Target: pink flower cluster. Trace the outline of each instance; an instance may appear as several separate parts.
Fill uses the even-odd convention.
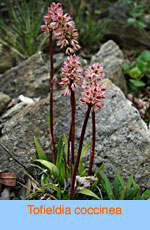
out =
[[[80,99],[82,104],[86,104],[87,105],[91,104],[94,110],[100,110],[103,105],[104,105],[103,101],[105,97],[105,89],[102,85],[101,82],[103,74],[103,68],[99,65],[101,64],[95,63],[86,70],[88,71],[85,71],[85,81],[82,87],[83,91],[82,94],[82,98]]]
[[[65,95],[70,96],[71,92],[71,88],[73,91],[77,88],[82,84],[83,80],[82,71],[83,73],[81,66],[80,67],[79,57],[78,57],[75,55],[71,55],[67,57],[63,65],[62,70],[62,77],[60,83],[59,83],[62,88],[65,89],[64,94]]]
[[[101,81],[103,74],[103,68],[99,65],[101,64],[96,63],[94,64],[88,68],[85,72],[85,78],[88,83],[89,85],[89,83]]]
[[[78,32],[75,26],[75,24],[74,22],[68,14],[64,14],[63,11],[62,6],[60,3],[56,3],[54,1],[48,9],[48,13],[44,18],[45,25],[43,25],[41,26],[41,30],[47,33],[48,32],[53,31],[53,33],[57,40],[58,40],[57,45],[58,46],[62,47],[60,48],[67,47],[66,52],[66,54],[70,54],[69,55],[80,49],[80,47],[77,40],[78,40]]]

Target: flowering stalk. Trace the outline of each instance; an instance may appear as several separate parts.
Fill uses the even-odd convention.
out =
[[[83,91],[81,101],[82,104],[92,104],[92,142],[91,146],[90,163],[89,168],[88,175],[91,175],[92,168],[93,164],[95,149],[95,129],[96,131],[95,124],[95,112],[96,110],[100,110],[103,105],[103,101],[105,96],[105,90],[101,83],[101,81],[103,73],[103,68],[97,63],[95,63],[86,70],[85,75],[85,82],[83,86],[82,85]]]
[[[53,2],[48,9],[47,15],[44,18],[45,25],[41,25],[41,30],[45,33],[50,33],[49,43],[50,51],[49,49],[51,65],[50,80],[50,132],[50,137],[52,149],[53,160],[54,164],[56,162],[55,149],[53,133],[53,63],[52,40],[52,32],[57,41],[57,45],[61,48],[66,47],[66,55],[70,55],[66,62],[64,66],[63,73],[64,78],[62,79],[61,84],[62,87],[66,89],[64,94],[70,96],[71,98],[72,115],[72,119],[69,137],[68,146],[68,162],[69,164],[70,140],[71,144],[72,164],[74,161],[74,143],[75,121],[75,100],[73,91],[77,88],[81,81],[82,77],[80,73],[81,72],[81,68],[77,57],[70,54],[74,53],[80,49],[78,42],[78,33],[74,22],[68,14],[63,14],[62,4]],[[70,63],[72,65],[69,67]]]
[[[75,112],[76,108],[75,101],[75,95],[74,91],[81,85],[83,77],[82,76],[82,69],[80,65],[79,59],[80,58],[75,55],[71,55],[67,57],[63,65],[62,70],[62,76],[60,83],[59,82],[60,86],[64,89],[64,95],[66,96],[70,96],[71,108],[71,123],[69,135],[68,144],[68,157],[67,162],[69,166],[70,160],[70,142],[71,144],[71,162],[70,167],[74,162],[74,145],[75,127]]]
[[[76,107],[75,98],[75,94],[73,90],[72,90],[70,86],[70,90],[71,94],[70,96],[71,110],[71,122],[69,134],[68,143],[68,157],[67,162],[69,166],[69,163],[71,168],[71,164],[74,164],[74,144],[75,128],[75,113]],[[70,142],[71,144],[71,160],[70,157]]]
[[[96,131],[95,124],[95,112],[93,109],[92,114],[92,138],[93,136],[92,140],[91,149],[90,159],[90,163],[89,168],[88,175],[91,175],[93,163],[95,150],[95,135]]]
[[[76,108],[75,99],[75,94],[73,90],[71,88],[71,97],[70,95],[71,99],[72,114],[71,129],[71,156],[72,156],[71,158],[72,162],[70,163],[74,164],[74,145],[75,131],[75,112]]]
[[[74,164],[74,144],[75,128],[75,113],[76,107],[75,98],[75,94],[73,90],[72,90],[70,86],[70,91],[71,95],[70,95],[71,111],[71,122],[69,134],[68,145],[68,158],[67,162],[69,166],[69,163],[71,168],[71,164]],[[70,157],[70,142],[71,144],[71,160]]]
[[[70,194],[70,200],[73,200],[74,196],[75,188],[74,188],[76,176],[79,165],[80,158],[82,149],[83,142],[86,128],[89,116],[92,106],[92,104],[89,104],[88,107],[85,117],[85,118],[82,128],[80,139],[79,147],[77,156],[75,165],[73,174],[72,179]]]
[[[50,117],[49,132],[51,144],[52,153],[53,163],[56,163],[55,148],[53,133],[53,75],[54,71],[53,66],[53,56],[52,41],[52,31],[50,31],[49,40],[49,47],[50,63]]]

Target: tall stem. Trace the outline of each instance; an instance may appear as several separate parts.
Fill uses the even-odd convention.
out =
[[[52,41],[52,32],[51,30],[49,37],[49,47],[50,63],[50,121],[49,132],[51,144],[52,153],[53,163],[56,163],[55,148],[53,133],[53,76],[54,72],[53,65],[53,56]]]
[[[95,150],[95,134],[96,130],[95,125],[95,112],[93,109],[92,114],[92,139],[91,150],[90,159],[90,163],[89,168],[88,175],[91,175],[93,163]]]
[[[73,90],[71,88],[71,100],[72,114],[72,122],[71,127],[72,125],[71,132],[71,150],[72,160],[72,164],[74,164],[74,145],[75,131],[75,112],[76,108],[75,99],[75,94]]]
[[[73,90],[72,90],[70,86],[71,96],[70,95],[71,110],[71,122],[69,134],[68,145],[68,161],[67,159],[68,163],[67,161],[68,165],[70,161],[71,164],[74,164],[74,144],[75,128],[75,113],[76,107],[75,98],[75,94]],[[71,143],[71,163],[70,160],[70,141]]]
[[[71,136],[72,130],[71,132],[72,128],[72,122],[70,125],[69,137],[68,140],[68,153],[67,160],[67,164],[70,165],[70,148]]]
[[[73,200],[74,196],[75,189],[74,186],[77,172],[79,164],[81,154],[83,142],[86,128],[90,112],[92,105],[88,105],[88,108],[86,113],[84,122],[82,128],[80,139],[79,147],[76,161],[73,174],[71,186],[70,195],[70,200]]]

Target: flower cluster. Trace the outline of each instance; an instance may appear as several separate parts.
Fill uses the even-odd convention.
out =
[[[81,85],[83,81],[82,70],[81,65],[80,67],[79,57],[78,57],[75,55],[71,55],[67,57],[63,65],[62,70],[62,76],[60,83],[59,83],[62,88],[65,89],[64,94],[69,96],[71,92],[71,88],[73,91]]]
[[[80,49],[80,47],[77,40],[78,40],[78,32],[75,26],[75,24],[74,22],[68,14],[64,14],[63,11],[62,6],[60,3],[56,3],[54,1],[48,9],[48,13],[44,18],[45,25],[43,25],[41,26],[41,30],[47,33],[48,32],[53,31],[53,33],[57,40],[58,40],[57,45],[58,46],[62,47],[60,48],[67,47],[66,52],[66,54],[70,54],[69,55]]]
[[[102,65],[101,67],[99,63],[96,63],[94,64],[88,68],[85,72],[85,78],[88,83],[89,85],[89,83],[101,81],[103,74],[103,70]]]
[[[105,97],[105,89],[102,85],[101,82],[103,74],[103,68],[97,63],[95,63],[86,70],[88,71],[85,71],[85,81],[82,87],[83,91],[82,94],[82,98],[80,99],[82,104],[87,104],[87,105],[91,104],[94,110],[100,110],[103,105],[103,101]]]

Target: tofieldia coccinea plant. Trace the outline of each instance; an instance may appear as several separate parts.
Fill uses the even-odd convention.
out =
[[[42,25],[41,28],[44,33],[49,33],[49,43],[50,65],[51,68],[50,73],[50,116],[49,129],[51,144],[53,159],[53,163],[54,165],[58,163],[58,154],[56,163],[56,150],[54,138],[53,133],[53,77],[54,73],[53,66],[53,60],[52,39],[53,35],[57,41],[57,45],[61,48],[65,48],[65,52],[68,56],[64,62],[61,70],[62,76],[60,81],[60,85],[62,88],[65,96],[70,96],[71,112],[71,122],[68,140],[67,143],[67,160],[64,158],[65,167],[70,169],[71,174],[68,174],[72,177],[71,181],[70,196],[71,201],[74,197],[75,189],[75,181],[83,149],[82,147],[87,124],[90,113],[92,110],[92,136],[90,160],[89,170],[88,174],[91,175],[95,149],[95,111],[100,110],[103,105],[103,101],[105,97],[105,90],[101,83],[103,75],[103,68],[97,63],[94,64],[87,69],[84,74],[79,61],[79,57],[74,53],[80,49],[78,42],[78,33],[74,22],[68,14],[64,14],[61,4],[53,2],[49,8],[47,14],[44,18],[45,25]],[[75,91],[78,87],[82,87],[82,96],[80,100],[81,105],[86,105],[88,106],[82,128],[77,156],[75,156],[74,148],[75,130],[75,116],[76,108]],[[55,168],[53,165],[53,169]]]

